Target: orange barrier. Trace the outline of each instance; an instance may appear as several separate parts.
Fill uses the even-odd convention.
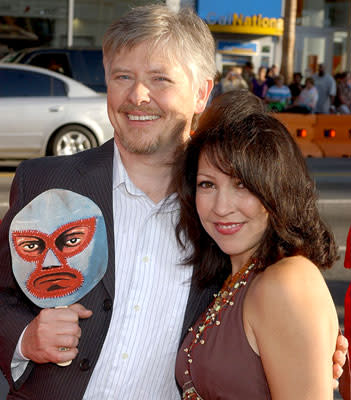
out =
[[[351,115],[329,115],[321,114],[317,116],[317,123],[315,127],[315,131],[313,141],[319,146],[326,157],[351,157]]]
[[[304,115],[306,114],[280,113],[274,113],[274,117],[278,119],[288,130],[299,146],[302,153],[305,157],[323,157],[323,153],[321,149],[317,144],[313,142],[315,132],[315,128],[317,116],[313,114]]]
[[[278,119],[286,126],[290,133],[296,141],[305,157],[351,157],[351,115],[320,114],[314,115],[310,115],[287,113],[275,113],[274,116]]]

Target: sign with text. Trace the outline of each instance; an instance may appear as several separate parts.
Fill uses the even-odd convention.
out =
[[[199,16],[208,24],[211,31],[215,32],[238,33],[264,35],[274,35],[278,36],[282,35],[283,31],[282,5],[280,0],[271,0],[268,2],[264,2],[257,0],[251,0],[247,2],[235,2],[228,0],[218,0],[214,2],[211,0],[198,0],[197,5],[197,11]]]

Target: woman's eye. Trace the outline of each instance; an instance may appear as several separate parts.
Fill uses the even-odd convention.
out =
[[[239,189],[245,189],[245,184],[244,186],[243,182],[238,179],[234,179],[234,186]]]
[[[212,182],[206,181],[202,181],[198,183],[198,187],[206,189],[207,188],[213,188],[214,184]]]

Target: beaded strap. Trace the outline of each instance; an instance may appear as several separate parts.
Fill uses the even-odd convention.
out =
[[[219,326],[221,322],[220,319],[222,312],[227,308],[234,305],[234,298],[239,288],[246,285],[250,272],[254,270],[256,264],[250,260],[250,263],[246,264],[235,274],[228,277],[219,293],[214,295],[215,298],[207,310],[202,321],[197,327],[196,332],[192,327],[188,330],[193,334],[193,338],[189,346],[183,349],[187,354],[187,361],[189,366],[184,373],[189,378],[183,386],[183,392],[182,399],[187,400],[203,400],[196,390],[192,381],[190,369],[190,365],[193,361],[192,356],[192,350],[198,345],[204,345],[205,343],[204,335],[207,330],[213,327]]]

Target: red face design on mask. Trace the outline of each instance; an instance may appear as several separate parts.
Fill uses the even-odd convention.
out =
[[[84,278],[80,271],[68,265],[67,259],[83,251],[89,244],[94,235],[96,226],[96,218],[87,218],[89,219],[80,220],[65,224],[51,234],[46,234],[37,230],[17,231],[13,232],[12,236],[15,249],[21,258],[28,262],[34,262],[36,266],[35,270],[31,273],[26,283],[26,287],[30,293],[39,298],[49,298],[66,296],[79,288],[83,284]]]

